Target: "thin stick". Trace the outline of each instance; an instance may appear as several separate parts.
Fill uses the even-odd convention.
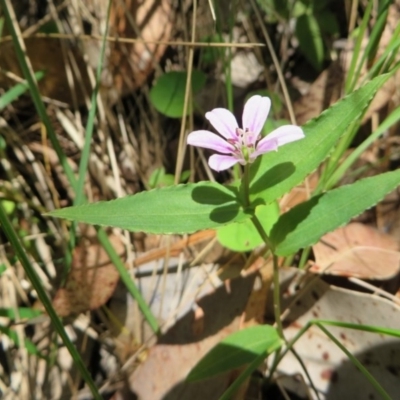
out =
[[[194,48],[190,46],[188,57],[188,65],[185,95],[182,120],[179,139],[178,149],[178,153],[175,172],[174,183],[179,184],[181,175],[185,153],[186,145],[185,141],[186,137],[185,133],[187,117],[188,105],[192,95],[191,91],[192,73],[193,68]],[[195,40],[196,28],[197,0],[193,0],[193,17],[192,24],[191,41],[193,44]]]
[[[183,46],[195,48],[196,47],[217,47],[226,48],[224,47],[241,48],[265,47],[265,44],[261,43],[214,42],[174,41],[145,40],[137,38],[125,38],[109,36],[104,37],[105,41],[109,42],[133,44],[137,43],[144,44],[150,44],[174,46]],[[103,36],[94,34],[90,35],[75,35],[60,33],[36,33],[33,35],[22,34],[21,38],[34,38],[57,39],[70,40],[74,39],[87,40],[102,40]],[[2,42],[10,41],[12,40],[11,36],[3,36]]]
[[[260,28],[264,36],[266,43],[274,64],[282,90],[288,110],[292,124],[296,125],[296,120],[295,115],[292,104],[286,84],[279,62],[267,30],[266,30],[264,22],[260,13],[254,1],[255,0],[250,0],[253,9],[259,22]]]

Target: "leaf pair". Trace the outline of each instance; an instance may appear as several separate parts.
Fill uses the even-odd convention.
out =
[[[324,161],[342,135],[351,124],[359,119],[377,91],[391,75],[387,74],[379,76],[328,109],[317,118],[307,123],[303,128],[306,138],[298,142],[287,145],[275,153],[270,153],[259,159],[251,166],[251,180],[250,189],[251,207],[243,207],[238,189],[210,182],[181,185],[148,191],[111,201],[66,208],[51,212],[50,215],[75,221],[99,225],[106,225],[134,231],[141,231],[153,233],[189,233],[200,230],[220,227],[230,224],[239,225],[254,216],[257,205],[272,203],[300,183]],[[287,255],[314,243],[324,234],[344,224],[367,208],[372,207],[387,193],[394,189],[400,183],[400,171],[395,171],[359,181],[355,184],[336,189],[319,195],[296,207],[280,217],[270,231],[270,238],[275,251],[279,255]],[[271,222],[261,219],[261,223],[266,227]]]

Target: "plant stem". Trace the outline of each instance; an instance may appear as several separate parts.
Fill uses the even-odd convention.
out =
[[[273,293],[274,309],[274,314],[278,333],[282,339],[284,339],[283,328],[281,318],[280,294],[279,268],[278,261],[278,257],[273,253],[273,277],[274,289]]]
[[[256,215],[252,216],[252,221],[259,234],[265,243],[269,248],[273,254],[273,275],[274,291],[273,295],[274,307],[274,314],[278,333],[281,338],[284,339],[283,329],[281,319],[280,294],[279,275],[279,271],[278,258],[274,253],[274,249],[272,244],[267,234],[260,221]],[[244,195],[244,199],[245,207],[250,207],[250,173],[249,164],[244,165],[244,170],[241,183],[241,190]]]
[[[250,195],[249,191],[250,181],[250,173],[249,164],[244,165],[244,171],[242,176],[241,187],[242,191],[244,195],[244,202],[245,207],[251,206],[250,205]]]
[[[254,225],[259,233],[261,237],[266,244],[271,250],[273,254],[273,276],[274,290],[273,294],[274,310],[274,315],[276,323],[279,336],[284,340],[283,328],[281,320],[280,294],[279,269],[278,258],[273,251],[273,247],[269,238],[267,234],[261,224],[257,216],[253,216],[252,221]]]

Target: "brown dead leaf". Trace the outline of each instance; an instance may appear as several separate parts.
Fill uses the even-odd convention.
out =
[[[110,28],[109,35],[113,37],[139,39],[138,43],[124,43],[113,41],[107,43],[105,70],[102,76],[102,91],[107,94],[110,100],[115,101],[120,95],[125,95],[142,86],[164,53],[167,45],[153,42],[168,42],[173,26],[174,12],[169,0],[127,0],[111,3]],[[107,13],[108,1],[84,0],[84,7],[92,14],[90,20],[85,20],[90,28],[92,34],[100,37],[95,39],[84,38],[80,40],[70,39],[58,39],[50,37],[41,37],[33,35],[24,39],[27,55],[32,65],[34,71],[45,71],[45,77],[38,83],[42,95],[71,104],[73,99],[72,91],[79,104],[84,101],[84,92],[91,93],[91,87],[87,72],[88,65],[96,69],[100,55],[101,43],[100,38],[106,24],[105,17]],[[23,77],[11,38],[8,37],[0,43],[0,68],[4,71]],[[0,87],[10,87],[15,84],[15,80],[1,72],[0,77]],[[72,74],[73,83],[69,82],[67,72]],[[89,64],[84,62],[84,52]],[[70,10],[73,15],[77,10]]]
[[[119,279],[119,273],[109,259],[108,255],[99,243],[91,243],[88,242],[79,244],[75,249],[73,255],[73,259],[70,274],[68,275],[65,287],[58,290],[53,300],[53,306],[60,317],[64,317],[95,309],[103,305],[109,300],[115,289]],[[119,255],[124,252],[124,246],[119,237],[112,234],[109,238],[111,243]]]
[[[89,93],[90,87],[89,80],[83,58],[79,51],[77,46],[65,41],[40,37],[24,38],[27,56],[31,62],[34,71],[45,71],[45,77],[38,82],[39,89],[42,95],[50,98],[69,103],[73,100],[68,82],[67,70],[65,67],[65,60],[68,53],[74,60],[80,72],[77,76],[76,70],[71,69],[71,73],[75,84],[74,92],[77,99],[84,99],[84,92]],[[0,42],[0,68],[22,78],[23,75],[20,69],[13,42],[10,40]],[[14,85],[15,81],[1,72],[0,77],[0,86],[6,88]]]
[[[319,178],[319,171],[315,171],[308,176],[304,182],[300,185],[295,187],[281,199],[280,203],[280,207],[282,212],[286,212],[295,206],[301,203],[306,201],[310,198],[312,193],[317,186]]]
[[[133,44],[112,43],[110,46],[111,53],[110,58],[110,71],[113,77],[113,88],[116,88],[119,94],[123,94],[133,90],[143,85],[149,75],[153,70],[155,65],[164,53],[167,45],[153,42],[167,42],[170,38],[173,25],[174,14],[170,0],[147,0],[143,1],[133,0],[126,0],[123,2],[113,2],[110,19],[111,30],[111,34],[121,37],[134,38],[139,38],[143,41]],[[106,7],[108,3],[106,0],[104,3]]]
[[[377,230],[360,223],[352,223],[324,236],[313,248],[315,256],[315,264],[310,269],[311,272],[367,279],[377,279],[382,280],[391,278],[399,272],[400,262],[400,254],[398,251],[397,241],[389,235],[382,233]]]

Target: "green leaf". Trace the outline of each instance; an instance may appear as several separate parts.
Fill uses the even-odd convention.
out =
[[[154,170],[150,176],[148,181],[148,185],[151,189],[174,185],[174,181],[175,177],[171,174],[167,174],[164,167],[162,167]],[[183,183],[190,178],[190,171],[186,170],[181,173],[180,183]]]
[[[21,307],[22,308],[18,308],[18,314],[19,318],[24,319],[31,319],[36,317],[42,315],[42,312],[38,310],[35,310],[31,308]],[[7,317],[11,319],[15,319],[16,315],[14,309],[10,308],[0,308],[0,317]]]
[[[338,35],[340,32],[340,30],[335,14],[328,10],[324,10],[315,14],[315,17],[319,25],[321,32],[323,32],[330,35]]]
[[[325,234],[347,223],[351,218],[355,217],[365,210],[373,206],[387,194],[400,185],[400,169],[372,177],[363,179],[351,185],[344,186],[314,197],[299,205],[282,215],[272,229],[270,236],[271,241],[274,245],[276,254],[282,256],[286,256],[294,253],[298,250],[314,244]]]
[[[169,117],[178,118],[183,116],[183,112],[187,77],[187,73],[182,71],[173,71],[165,74],[160,77],[150,91],[150,99],[154,107],[161,113]],[[206,81],[206,76],[203,72],[194,70],[191,77],[192,93],[195,94],[202,89]],[[191,104],[188,108],[188,113],[191,113]]]
[[[38,32],[43,33],[49,34],[56,33],[60,33],[58,29],[57,24],[54,20],[51,20],[41,26],[39,28]]]
[[[248,220],[238,223],[232,223],[222,227],[217,230],[217,238],[222,245],[234,251],[243,252],[249,251],[264,243],[253,223],[249,218]],[[255,215],[256,215],[263,227],[266,233],[269,234],[273,226],[277,221],[279,217],[279,206],[277,202],[274,202],[267,205],[261,205],[256,207]]]
[[[219,227],[230,222],[241,222],[252,216],[245,212],[237,200],[236,189],[232,189],[217,183],[205,182],[195,184],[189,184],[150,190],[133,195],[106,202],[101,202],[57,210],[48,214],[52,216],[90,224],[111,226],[134,231],[142,231],[152,233],[189,233],[199,230]]]
[[[4,23],[5,22],[4,17],[0,17],[0,39],[3,35],[3,31]]]
[[[257,0],[259,7],[264,11],[266,20],[270,23],[276,23],[280,20],[284,19],[285,20],[289,20],[289,7],[288,0]]]
[[[364,55],[368,57],[368,63],[371,64],[376,61],[375,59],[378,51],[381,40],[382,35],[387,25],[387,19],[389,12],[389,8],[393,2],[390,0],[381,0],[379,3],[379,9],[378,7],[377,17],[373,25],[372,31],[368,34],[368,43],[365,49],[363,57]]]
[[[309,4],[305,4],[301,1],[295,1],[292,9],[291,14],[293,18],[297,18],[301,16],[302,15],[307,13],[310,7],[310,5]]]
[[[19,338],[16,331],[8,327],[2,326],[0,324],[0,332],[6,335],[14,342],[16,346],[25,348],[29,354],[35,355],[40,357],[43,358],[43,357],[38,349],[34,343],[33,343],[28,339],[24,339],[24,343],[21,345]]]
[[[1,200],[2,205],[7,215],[11,215],[14,211],[16,207],[16,205],[14,201],[6,200]]]
[[[297,39],[299,40],[299,45],[300,49],[308,61],[317,71],[321,70],[324,57],[324,46],[319,24],[318,23],[314,15],[310,14],[303,14],[297,19],[295,31]]]
[[[303,181],[307,175],[316,169],[332,150],[338,140],[350,125],[360,117],[377,91],[391,75],[387,74],[377,77],[332,106],[318,117],[306,123],[303,127],[306,138],[283,146],[276,152],[272,152],[258,158],[250,167],[250,195],[253,203],[262,200],[267,204],[282,196],[295,186]]]
[[[15,85],[0,97],[0,110],[4,109],[6,106],[10,104],[29,89],[29,85],[26,81]],[[35,73],[35,77],[37,81],[41,80],[44,76],[44,72],[40,71],[39,71]]]
[[[7,268],[5,264],[0,264],[0,277],[7,269]]]
[[[228,336],[207,353],[203,358],[192,370],[187,377],[187,381],[191,382],[212,377],[216,375],[242,366],[251,362],[263,353],[267,356],[281,346],[281,340],[275,328],[269,325],[258,325],[234,333]]]
[[[312,0],[311,2],[313,11],[315,12],[319,12],[329,7],[329,4],[333,1],[331,0]]]
[[[170,174],[166,174],[165,169],[166,168],[163,167],[155,169],[149,178],[148,182],[148,186],[153,189],[154,188],[156,188],[166,186],[170,186],[174,184],[174,176]]]

